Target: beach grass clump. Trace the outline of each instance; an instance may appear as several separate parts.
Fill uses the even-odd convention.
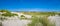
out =
[[[4,13],[0,15],[4,16],[8,16],[10,17],[13,16],[19,16],[16,14],[14,14],[7,10],[0,10],[1,13]]]
[[[2,22],[0,22],[0,26],[2,26]]]
[[[31,24],[28,24],[28,26],[55,26],[55,24],[51,24],[51,22],[49,22],[48,17],[48,16],[41,17],[37,17],[35,16],[31,18],[32,20]]]
[[[26,20],[27,18],[23,15],[21,15],[20,20]]]
[[[18,16],[17,14],[14,14],[7,10],[0,10],[0,19],[1,23],[0,21],[0,26],[2,26],[2,21],[7,20],[6,16],[7,17]]]

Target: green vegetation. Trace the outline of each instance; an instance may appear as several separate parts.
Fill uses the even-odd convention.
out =
[[[58,15],[60,16],[60,12]]]
[[[19,15],[15,14],[14,14],[7,10],[0,10],[1,13],[4,13],[2,14],[0,14],[0,21],[1,21],[7,20],[8,19],[4,17],[6,17],[17,16]],[[2,22],[0,22],[0,26],[2,26]]]
[[[21,15],[20,19],[23,20],[30,20],[28,18],[23,15]]]
[[[7,19],[5,17],[17,16],[19,15],[15,14],[14,14],[7,10],[0,10],[0,12],[2,12],[4,14],[0,14],[0,20]],[[3,17],[4,15],[4,19]],[[6,13],[4,13],[4,12],[5,12]]]
[[[23,20],[21,19],[25,19],[27,18],[23,15],[21,15],[20,19]]]
[[[17,14],[5,13],[6,14],[2,14],[2,16],[10,16],[8,17],[15,16],[19,16]]]
[[[55,16],[55,15],[60,13],[52,12],[22,12],[25,14],[32,15],[32,19],[31,17],[32,22],[29,24],[27,25],[30,26],[55,26],[55,22],[53,25],[50,21],[49,23],[48,17],[51,16]]]
[[[21,17],[26,17],[23,15],[21,15]]]
[[[38,17],[34,16],[30,19],[32,20],[31,24],[28,24],[28,26],[55,26],[55,24],[52,24],[50,21],[49,23],[48,16],[42,17]]]
[[[8,17],[15,16],[19,16],[16,14],[14,14],[7,10],[0,10],[0,12],[3,12],[1,13],[5,12],[7,12],[1,15],[3,16],[10,16]]]
[[[5,12],[10,13],[10,11],[6,10],[0,10],[0,12]]]
[[[29,25],[28,23],[28,26],[55,26],[55,22],[53,25],[50,21],[49,23],[48,17],[51,16],[53,16],[57,14],[60,15],[60,13],[54,12],[23,12],[21,13],[27,14],[32,16],[33,17],[29,20],[33,20],[32,21]],[[7,17],[15,16],[19,16],[16,14],[14,14],[7,10],[0,10],[0,12],[7,12],[3,14],[0,16],[0,21],[1,19],[2,21],[7,19],[5,17],[9,16]],[[27,18],[23,15],[21,15],[20,19],[25,19],[23,20],[27,19],[29,18]],[[0,24],[0,26],[2,26],[2,24]],[[1,16],[4,16],[4,18],[2,17]]]
[[[25,14],[32,15],[36,16],[34,15],[46,15],[51,16],[49,15],[54,16],[56,14],[60,14],[56,12],[22,12]]]
[[[0,21],[0,26],[2,26],[2,23]]]

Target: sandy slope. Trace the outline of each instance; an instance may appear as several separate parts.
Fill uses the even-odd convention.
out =
[[[51,16],[47,19],[51,20],[49,21],[52,22],[53,25],[54,21],[56,26],[60,26],[60,16],[56,15],[57,16]]]
[[[15,16],[15,17],[7,17],[9,19],[2,22],[2,24],[3,26],[27,26],[27,24],[31,22],[31,20],[21,20],[19,18],[21,15],[24,15],[24,14],[16,13],[16,14],[18,14],[19,16]],[[15,13],[15,12],[14,12]],[[29,17],[28,18],[29,18]]]

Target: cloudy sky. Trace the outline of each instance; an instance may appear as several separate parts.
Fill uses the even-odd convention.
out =
[[[12,11],[60,11],[60,0],[0,0],[0,10],[3,9],[9,10]]]

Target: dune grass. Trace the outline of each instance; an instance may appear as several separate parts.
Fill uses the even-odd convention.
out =
[[[33,18],[32,16],[32,20],[31,24],[28,24],[28,26],[55,26],[55,24],[51,24],[51,22],[49,22],[48,17],[38,17],[34,16]],[[40,24],[39,25],[39,23],[40,23]]]
[[[50,21],[49,23],[48,17],[51,16],[53,16],[57,14],[58,13],[50,12],[38,12],[34,13],[35,12],[31,13],[27,13],[34,16],[30,19],[33,21],[29,24],[27,25],[30,26],[55,26],[55,22],[53,25]]]
[[[0,26],[2,26],[2,22],[0,22]]]
[[[0,26],[2,26],[2,21],[7,20],[7,18],[6,17],[19,16],[16,14],[11,13],[10,11],[7,10],[0,10],[1,13],[3,13],[3,14],[0,14],[0,20],[1,22],[0,22]],[[5,13],[4,13],[5,12]]]
[[[24,14],[26,14],[33,15],[31,19],[33,21],[29,24],[27,25],[30,26],[55,26],[55,24],[52,24],[50,21],[49,23],[48,16],[52,15],[50,16],[52,16],[58,13],[52,12],[24,12]],[[12,14],[8,11],[3,10],[1,11],[0,12],[6,12],[8,13],[1,15],[4,16],[13,16],[18,14]],[[20,18],[23,19],[28,19],[23,17],[25,16],[21,15],[23,16],[20,16],[24,18]],[[40,17],[42,15],[44,17]],[[0,24],[0,26],[2,26],[2,24]],[[36,17],[38,16],[39,14],[39,17]],[[60,15],[60,14],[59,13],[59,15]]]

